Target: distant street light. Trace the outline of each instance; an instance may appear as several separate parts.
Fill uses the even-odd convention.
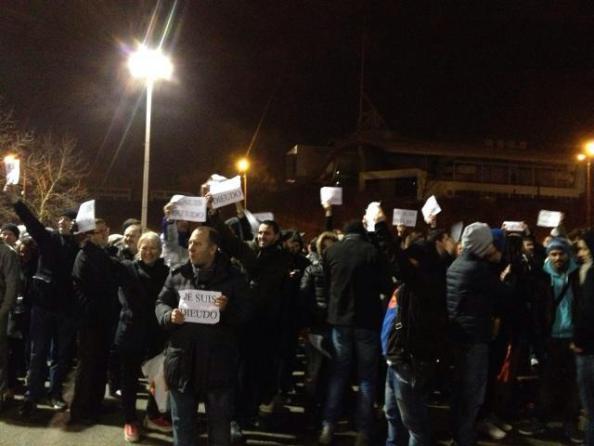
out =
[[[244,189],[244,205],[246,209],[247,207],[247,173],[250,167],[250,163],[248,159],[244,157],[244,158],[239,159],[236,164],[236,167],[239,173],[243,175]]]
[[[170,59],[162,53],[161,49],[151,49],[141,44],[138,50],[131,54],[128,60],[128,67],[132,77],[139,79],[145,82],[147,93],[145,140],[142,199],[141,210],[141,224],[143,228],[147,228],[148,212],[148,199],[150,156],[150,140],[152,97],[154,83],[160,80],[170,80],[173,73],[173,65]]]
[[[581,162],[587,160],[586,167],[587,178],[586,183],[586,215],[587,225],[589,229],[591,226],[591,207],[592,193],[591,170],[591,161],[594,156],[594,141],[589,141],[584,144],[584,152],[577,154],[577,160]]]

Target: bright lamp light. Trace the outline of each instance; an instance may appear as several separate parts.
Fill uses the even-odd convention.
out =
[[[586,155],[582,153],[579,153],[576,157],[578,161],[584,161],[586,159]]]
[[[247,158],[243,158],[239,160],[238,159],[236,166],[239,172],[243,173],[247,171],[249,171],[248,170],[250,166],[249,160]]]
[[[589,141],[585,144],[584,148],[585,147],[586,154],[591,157],[594,156],[594,141]]]
[[[159,49],[152,49],[142,45],[138,49],[138,50],[131,54],[128,61],[128,67],[132,76],[139,79],[144,79],[150,81],[155,81],[161,79],[170,80],[173,73],[173,65],[170,59]]]

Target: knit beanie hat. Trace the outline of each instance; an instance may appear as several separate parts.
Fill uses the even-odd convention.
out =
[[[467,250],[472,253],[481,258],[485,256],[493,242],[493,238],[490,227],[487,224],[479,222],[475,222],[465,228],[462,235],[462,243],[464,250]]]
[[[564,252],[568,255],[571,255],[571,247],[569,243],[565,238],[559,237],[555,237],[547,244],[546,251],[547,255],[554,250],[560,250]]]
[[[3,231],[7,230],[13,233],[18,240],[20,233],[18,226],[12,223],[6,223],[2,225],[0,230]]]
[[[505,247],[505,233],[502,229],[496,228],[492,229],[491,228],[491,232],[493,237],[493,243],[496,248],[499,252],[504,253]]]

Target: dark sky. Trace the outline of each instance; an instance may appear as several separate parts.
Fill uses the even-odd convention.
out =
[[[231,160],[246,149],[269,97],[273,98],[254,151],[260,174],[282,181],[284,153],[295,143],[323,144],[355,131],[358,111],[362,35],[366,47],[365,91],[392,130],[405,137],[480,143],[484,138],[526,140],[534,147],[577,145],[594,131],[594,12],[576,1],[542,2],[464,2],[464,6],[420,6],[420,2],[324,0],[179,0],[167,45],[175,62],[176,79],[155,89],[153,115],[153,183],[156,187],[186,189],[197,181],[196,176],[217,172],[231,174]],[[144,130],[144,104],[140,89],[128,80],[125,49],[143,37],[157,1],[77,1],[0,2],[0,92],[23,128],[72,134],[78,138],[80,148],[94,164],[93,180],[100,183],[117,149],[121,145],[108,185],[139,188]],[[174,2],[162,1],[157,9],[159,31]],[[132,112],[140,98],[140,106],[135,117]]]

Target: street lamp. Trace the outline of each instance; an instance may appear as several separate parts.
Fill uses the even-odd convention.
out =
[[[584,144],[584,152],[577,154],[577,160],[581,162],[587,161],[586,166],[586,216],[587,224],[588,228],[591,227],[591,207],[592,193],[591,170],[591,161],[594,156],[594,141],[589,141]]]
[[[173,65],[171,61],[167,56],[163,54],[160,48],[154,49],[141,45],[135,52],[131,54],[128,60],[128,67],[132,77],[139,79],[145,82],[147,93],[145,141],[143,176],[142,202],[141,207],[141,224],[143,228],[147,228],[148,210],[148,198],[150,155],[150,138],[151,116],[153,85],[160,80],[170,80],[173,73]]]
[[[236,167],[239,173],[243,175],[244,189],[244,207],[247,208],[247,173],[250,167],[250,163],[248,159],[244,157],[244,158],[239,159],[236,164]]]

